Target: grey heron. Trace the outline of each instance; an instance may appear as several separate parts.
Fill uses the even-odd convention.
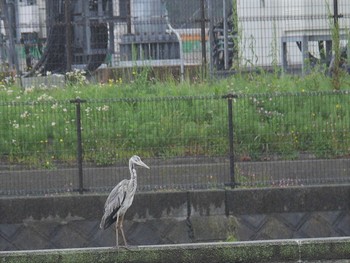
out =
[[[141,160],[139,156],[135,155],[130,158],[129,163],[129,168],[131,176],[130,180],[125,179],[118,183],[110,193],[105,203],[104,210],[104,214],[101,220],[100,227],[103,230],[107,228],[115,222],[116,226],[116,247],[120,246],[119,245],[118,238],[118,232],[120,228],[124,243],[126,247],[127,245],[123,228],[123,224],[124,216],[127,210],[131,205],[133,201],[137,186],[137,182],[136,165],[144,167],[148,169],[150,168]]]

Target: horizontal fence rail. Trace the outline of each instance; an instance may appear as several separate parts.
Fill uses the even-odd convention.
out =
[[[56,101],[46,94],[35,101],[0,104],[0,156],[0,195],[16,195],[47,194],[65,192],[108,191],[122,179],[129,178],[128,159],[135,154],[139,155],[151,169],[138,169],[138,187],[140,191],[181,190],[234,187],[260,187],[264,186],[281,187],[336,183],[349,183],[350,115],[350,97],[348,91],[336,92],[314,92],[259,94],[237,94],[225,96],[152,98],[146,99],[116,99],[100,100],[76,99],[69,101]]]

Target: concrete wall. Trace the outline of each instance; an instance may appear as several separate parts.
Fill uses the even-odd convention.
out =
[[[304,187],[260,189],[251,190],[247,189],[177,192],[138,193],[131,208],[127,212],[124,225],[126,236],[130,245],[149,245],[227,241],[242,241],[257,240],[332,237],[350,236],[350,186],[324,186],[322,187]],[[104,203],[107,195],[83,195],[79,196],[67,196],[12,198],[0,198],[0,247],[1,251],[64,248],[105,247],[115,246],[115,231],[112,227],[104,231],[99,229],[99,222],[102,215]]]
[[[117,263],[115,262],[132,263],[197,263],[208,262],[212,263],[233,262],[247,263],[258,262],[274,262],[278,263],[287,262],[298,262],[349,263],[350,247],[350,238],[327,238],[325,239],[278,240],[272,241],[228,242],[174,245],[160,245],[154,246],[132,247],[130,249],[100,248],[70,249],[52,250],[40,250],[5,252],[0,252],[0,261],[3,263],[34,263],[38,262],[53,263],[66,263],[70,262],[79,263]]]

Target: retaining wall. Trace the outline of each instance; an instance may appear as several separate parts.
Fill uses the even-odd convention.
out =
[[[130,245],[149,245],[227,241],[241,241],[283,239],[290,239],[350,236],[350,186],[323,186],[321,187],[308,187],[248,189],[178,192],[137,193],[132,206],[127,212],[124,225],[125,232]],[[109,247],[115,245],[115,232],[113,227],[103,231],[98,228],[107,195],[75,195],[73,196],[62,196],[7,198],[0,198],[0,250],[23,250],[98,247]]]

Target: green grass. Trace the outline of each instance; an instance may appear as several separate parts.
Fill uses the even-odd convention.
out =
[[[76,120],[75,105],[68,101],[77,97],[88,100],[82,106],[83,142],[85,160],[98,165],[108,165],[119,159],[128,157],[136,152],[144,157],[166,157],[199,155],[224,156],[228,153],[227,128],[227,102],[220,97],[230,92],[238,94],[238,98],[234,100],[234,132],[236,158],[241,159],[263,160],[272,156],[285,159],[295,159],[302,152],[310,153],[318,158],[334,158],[346,155],[350,148],[350,98],[346,91],[350,82],[350,78],[344,75],[341,80],[342,86],[340,93],[331,91],[332,79],[316,71],[304,77],[288,76],[279,77],[275,74],[266,73],[238,75],[224,79],[199,81],[187,80],[181,84],[169,77],[167,83],[147,78],[147,72],[134,73],[133,81],[126,83],[122,79],[111,80],[104,84],[90,84],[80,73],[75,72],[65,88],[36,88],[24,90],[10,82],[0,84],[0,132],[1,136],[0,149],[1,160],[7,162],[51,169],[61,163],[74,163],[76,156]]]

